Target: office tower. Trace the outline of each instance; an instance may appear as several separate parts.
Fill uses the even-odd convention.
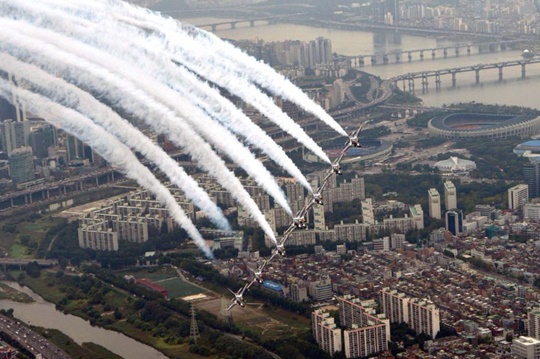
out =
[[[440,219],[441,219],[441,208],[440,197],[439,193],[435,188],[431,188],[428,192],[428,196],[429,196],[428,200],[429,208],[429,214],[431,218]]]
[[[529,189],[529,198],[538,198],[540,195],[540,163],[533,160],[523,166],[523,174],[524,182],[528,185]]]
[[[414,220],[416,228],[419,229],[423,229],[424,227],[424,216],[422,208],[420,204],[414,204],[416,205],[410,207],[410,212],[411,216]]]
[[[520,184],[508,189],[508,207],[512,210],[521,208],[524,204],[528,202],[529,198],[529,188],[527,184]]]
[[[452,182],[447,180],[444,184],[444,188],[445,204],[446,210],[452,210],[457,208],[457,197],[456,188]]]
[[[536,339],[540,339],[540,307],[539,307],[531,309],[532,310],[528,312],[528,336]]]
[[[20,122],[26,120],[24,106],[20,101],[16,95],[13,92],[11,96],[11,102],[3,98],[0,98],[0,122],[9,119],[15,122]],[[16,83],[16,82],[12,75],[4,73],[3,78],[12,83]]]
[[[458,235],[462,233],[463,229],[463,214],[461,210],[453,210],[455,211],[450,211],[446,212],[446,230],[450,231],[453,235]]]
[[[365,224],[375,224],[375,220],[373,206],[371,197],[361,201],[361,205],[363,222]]]
[[[33,154],[38,158],[43,158],[48,157],[48,151],[49,147],[57,146],[57,132],[55,127],[49,124],[44,124],[40,126],[32,129],[29,136],[29,144],[32,148]]]
[[[27,182],[33,180],[35,177],[34,165],[32,151],[31,147],[22,147],[12,151],[9,157],[9,162],[10,176],[14,183],[18,184],[19,183]]]
[[[0,126],[1,132],[0,137],[2,146],[2,150],[9,156],[13,150],[25,146],[29,146],[30,128],[30,122],[26,120],[19,122],[15,122],[11,120],[5,120]]]
[[[67,134],[66,138],[67,146],[66,144],[68,159],[69,163],[70,162],[77,160],[81,160],[85,157],[84,150],[84,143],[74,136],[69,134]]]
[[[319,309],[314,311],[312,314],[312,332],[315,340],[321,349],[332,355],[336,352],[340,352],[342,349],[341,329],[338,328],[334,322],[334,318],[330,316],[330,313]]]

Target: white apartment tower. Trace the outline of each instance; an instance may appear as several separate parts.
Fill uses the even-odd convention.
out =
[[[343,346],[346,358],[351,358],[366,357],[384,351],[388,349],[388,341],[390,338],[390,321],[368,313],[368,309],[362,307],[360,300],[349,295],[337,299],[340,311],[340,322],[347,328],[344,332]]]
[[[521,208],[524,204],[528,202],[529,198],[529,188],[527,184],[520,184],[508,189],[508,204],[509,208],[513,210]]]
[[[540,339],[540,308],[536,307],[538,308],[533,308],[528,314],[528,336],[536,339]]]
[[[429,214],[431,218],[440,219],[441,219],[441,205],[439,192],[434,188],[430,188],[428,192],[429,200],[428,199],[429,209]]]
[[[424,227],[424,216],[422,208],[420,204],[414,204],[416,205],[410,207],[410,212],[411,216],[414,220],[415,224],[416,229],[423,229]]]
[[[540,340],[534,338],[521,336],[521,337],[517,338],[512,341],[511,350],[512,354],[519,358],[532,359],[536,359],[540,358]]]
[[[446,210],[452,210],[457,208],[457,194],[455,185],[450,181],[446,181],[444,184],[444,188],[445,204]]]
[[[365,198],[367,199],[361,201],[362,214],[363,218],[363,223],[366,224],[375,224],[375,220],[373,207],[373,203],[371,198]]]
[[[407,297],[404,293],[400,293],[389,288],[385,288],[380,291],[380,309],[392,323],[396,322],[399,323],[404,322],[408,324],[411,329],[415,330],[418,334],[423,332],[434,339],[440,330],[440,313],[438,308],[430,301],[426,299],[419,300],[416,298]]]
[[[331,355],[342,350],[342,344],[341,329],[337,328],[333,317],[331,317],[329,313],[322,310],[315,310],[312,314],[312,330],[315,340],[321,349],[327,352]]]

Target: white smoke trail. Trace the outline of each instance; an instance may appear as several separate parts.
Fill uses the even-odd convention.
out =
[[[267,89],[273,93],[296,104],[302,108],[318,117],[341,135],[348,136],[340,125],[317,104],[293,84],[284,77],[276,72],[269,66],[244,53],[230,44],[203,30],[187,25],[182,26],[178,21],[152,12],[146,9],[135,6],[119,0],[112,0],[113,5],[124,9],[124,13],[133,18],[153,23],[160,32],[169,38],[174,39],[173,35],[189,32],[199,44],[205,45],[212,51],[214,56],[226,66],[235,67],[236,74],[247,76],[252,81]],[[182,44],[172,40],[178,47]],[[207,59],[206,54],[203,59]]]
[[[20,21],[16,24],[21,25],[19,29],[31,33],[33,38],[47,42],[78,56],[91,59],[114,72],[120,73],[126,78],[130,79],[141,88],[152,88],[151,93],[164,103],[178,112],[184,114],[184,118],[209,142],[213,144],[216,148],[227,155],[236,163],[243,167],[250,176],[273,197],[277,203],[289,213],[292,213],[284,193],[275,181],[273,176],[255,156],[221,125],[211,120],[206,113],[186,100],[179,104],[179,98],[172,93],[170,89],[158,82],[153,77],[147,76],[141,79],[140,66],[131,66],[111,53],[105,53],[89,46],[51,31],[43,29],[35,32],[36,28]],[[108,33],[115,33],[114,29]]]
[[[81,114],[73,110],[57,104],[44,97],[13,85],[4,79],[0,79],[0,95],[9,101],[13,93],[25,103],[28,111],[45,118],[48,122],[63,129],[89,145],[101,156],[117,169],[122,172],[128,177],[137,181],[139,185],[145,188],[155,195],[158,200],[163,203],[177,223],[185,229],[189,235],[208,258],[213,258],[212,253],[205,243],[199,232],[187,216],[166,187],[162,185],[149,169],[142,165],[131,151],[127,147],[106,131]]]
[[[74,108],[87,117],[92,118],[109,132],[113,134],[125,144],[138,151],[155,164],[168,176],[172,183],[176,185],[200,208],[204,210],[211,220],[221,228],[227,230],[231,229],[221,210],[199,186],[195,180],[184,172],[182,168],[160,148],[141,132],[109,108],[98,101],[89,94],[63,80],[48,74],[35,66],[23,63],[9,55],[0,53],[0,68],[19,79],[24,79],[39,86],[41,93],[45,93],[56,102],[63,103],[69,107]]]
[[[87,86],[99,93],[105,94],[109,99],[137,116],[153,127],[157,132],[166,134],[174,142],[184,147],[197,162],[200,166],[217,179],[255,219],[269,238],[275,242],[275,235],[260,210],[235,176],[226,167],[222,160],[216,156],[209,145],[205,142],[173,112],[146,94],[141,88],[149,92],[163,96],[163,89],[159,86],[152,86],[154,82],[132,67],[121,61],[117,61],[111,56],[95,56],[96,49],[78,44],[69,47],[70,53],[60,50],[54,46],[38,42],[32,39],[43,37],[60,46],[72,43],[70,39],[43,29],[38,29],[30,25],[0,18],[0,25],[4,30],[0,32],[1,44],[12,44],[4,50],[9,50],[12,54],[23,48],[27,50],[26,57],[34,54],[33,61],[50,67],[54,67],[70,76],[70,81],[75,82],[82,86]],[[126,77],[122,78],[99,66],[84,59],[83,55],[93,59],[95,63],[109,67],[113,72],[115,68]],[[25,36],[9,29],[22,30]],[[124,78],[132,80],[140,86],[136,86]],[[76,76],[69,74],[78,69]],[[81,57],[70,54],[79,53]]]
[[[123,46],[122,55],[132,52],[132,59],[136,60],[140,66],[148,70],[161,70],[160,79],[179,92],[187,96],[200,107],[205,109],[210,115],[230,128],[245,137],[248,142],[262,149],[268,156],[292,175],[306,188],[311,191],[309,184],[296,166],[277,144],[228,100],[222,97],[219,92],[201,81],[195,76],[184,68],[172,65],[162,54],[162,49],[149,46],[151,42],[134,32],[127,33],[120,31],[114,31],[118,35],[112,39],[104,33],[98,31],[104,27],[100,25],[91,30],[87,28],[93,23],[84,19],[77,19],[83,29],[75,29],[65,22],[74,22],[72,14],[67,21],[64,14],[58,12],[58,7],[62,5],[72,8],[72,3],[59,2],[54,0],[46,1],[55,5],[54,11],[37,3],[29,4],[12,0],[2,0],[6,3],[11,3],[12,6],[24,9],[27,13],[31,13],[42,22],[45,14],[49,17],[55,17],[48,23],[54,27],[62,27],[63,31],[75,30],[75,35],[90,37],[92,42],[107,46],[108,50]],[[141,48],[147,51],[160,54],[149,60],[140,55]],[[186,86],[190,89],[190,94],[186,94]],[[119,41],[121,34],[124,40]],[[197,96],[193,96],[194,89]],[[87,3],[83,5],[88,9]],[[137,52],[133,51],[136,46]],[[181,87],[178,82],[182,83]]]

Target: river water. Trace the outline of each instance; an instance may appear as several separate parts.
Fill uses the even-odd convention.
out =
[[[6,309],[13,308],[15,317],[28,324],[59,330],[73,339],[76,343],[91,342],[98,344],[119,355],[127,359],[167,359],[165,355],[153,348],[139,342],[120,333],[113,331],[91,326],[88,322],[78,317],[71,315],[67,315],[60,311],[56,310],[54,305],[46,301],[27,287],[20,287],[17,283],[11,282],[4,282],[7,284],[20,291],[28,294],[36,301],[32,303],[20,303],[8,300],[0,300],[0,309]]]
[[[388,33],[376,33],[364,31],[350,31],[286,24],[258,25],[252,28],[247,24],[239,24],[236,29],[220,29],[215,34],[221,37],[235,40],[250,39],[260,39],[268,41],[298,40],[309,41],[321,36],[331,39],[334,52],[348,56],[366,55],[384,51],[421,49],[448,46],[455,43],[446,39]],[[441,91],[435,91],[434,77],[430,79],[430,88],[428,93],[422,94],[420,82],[416,83],[416,95],[422,98],[426,106],[440,106],[444,104],[475,101],[485,103],[526,106],[540,109],[540,104],[535,95],[540,82],[540,64],[527,66],[527,77],[521,80],[521,70],[520,66],[504,69],[503,81],[498,81],[498,70],[487,70],[480,72],[481,83],[476,86],[474,72],[457,74],[457,86],[452,89],[450,76],[441,77],[442,82]],[[426,52],[423,62],[419,60],[417,55],[413,55],[416,60],[411,62],[403,61],[398,64],[371,66],[364,66],[362,70],[386,78],[411,72],[459,67],[521,59],[521,50],[517,50],[480,54],[474,49],[475,55],[467,56],[462,48],[460,57],[455,57],[453,49],[450,49],[447,59],[442,59],[442,53],[437,53],[437,60],[431,60],[431,52]],[[188,18],[179,20],[197,25],[223,22],[218,18]]]

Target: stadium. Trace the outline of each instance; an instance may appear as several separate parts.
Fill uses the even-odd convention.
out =
[[[451,139],[461,139],[476,138],[480,137],[492,139],[502,139],[507,137],[516,136],[524,137],[532,135],[536,133],[540,130],[540,117],[532,115],[509,115],[487,114],[465,113],[449,114],[436,117],[430,120],[428,125],[428,129],[430,133],[440,137]]]

